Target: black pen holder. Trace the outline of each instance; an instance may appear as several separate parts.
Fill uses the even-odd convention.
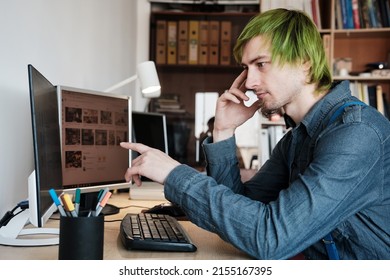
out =
[[[104,216],[101,215],[96,217],[65,217],[61,216],[60,221],[59,251],[59,260],[103,260],[104,236]]]

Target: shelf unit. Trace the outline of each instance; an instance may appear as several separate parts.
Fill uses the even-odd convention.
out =
[[[217,92],[222,93],[232,82],[241,71],[241,67],[235,64],[233,57],[230,65],[180,65],[156,64],[162,87],[163,93],[180,95],[180,101],[187,112],[187,122],[192,132],[189,136],[187,162],[194,166],[195,150],[194,124],[190,121],[194,114],[195,108],[195,92]],[[323,37],[327,37],[329,41],[329,60],[332,70],[335,59],[349,57],[352,61],[352,72],[362,72],[368,62],[388,61],[390,50],[390,28],[342,29],[336,29],[336,5],[339,0],[318,0],[321,16],[321,27],[319,31]],[[220,21],[227,20],[232,22],[232,38],[231,47],[233,47],[236,38],[246,23],[261,10],[261,2],[256,9],[251,5],[250,10],[241,10],[241,12],[223,12],[221,8],[213,11],[203,11],[196,4],[183,12],[160,10],[154,10],[152,5],[152,11],[150,23],[150,59],[156,60],[156,21],[160,19],[165,20],[216,20]],[[353,82],[376,83],[381,85],[390,101],[390,77],[375,77],[341,76],[333,75],[334,81],[348,79]],[[266,127],[275,124],[261,121],[261,127]],[[181,118],[177,114],[175,118]]]
[[[189,131],[186,155],[186,159],[180,158],[182,162],[185,162],[192,166],[197,166],[196,160],[196,139],[194,134],[195,94],[198,92],[217,92],[221,94],[227,88],[229,88],[232,82],[242,70],[242,67],[235,63],[232,54],[232,49],[235,41],[242,29],[250,19],[259,12],[259,5],[244,5],[244,12],[233,12],[230,5],[226,11],[220,7],[216,9],[216,6],[205,6],[200,10],[199,5],[193,5],[192,10],[186,11],[154,10],[152,5],[152,11],[150,21],[150,59],[156,61],[157,59],[157,21],[162,20],[167,22],[172,21],[177,23],[180,21],[216,21],[220,24],[224,21],[231,22],[231,30],[229,46],[230,52],[230,63],[222,66],[219,58],[218,64],[180,64],[156,63],[157,70],[162,88],[162,94],[172,95],[172,94],[180,96],[180,103],[187,113],[183,114],[167,114],[168,125],[174,125],[181,121],[185,123],[189,129]]]
[[[352,64],[352,73],[362,72],[366,70],[366,64],[374,62],[386,62],[390,63],[390,27],[376,28],[342,29],[338,29],[336,26],[336,6],[340,0],[332,0],[331,23],[332,21],[331,31],[332,51],[332,66],[337,58],[351,58]],[[357,75],[339,76],[334,72],[333,80],[349,80],[352,82],[379,83],[383,88],[383,92],[387,93],[387,98],[390,102],[390,77],[362,77]]]

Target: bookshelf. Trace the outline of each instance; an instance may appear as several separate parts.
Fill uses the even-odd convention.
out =
[[[195,96],[197,92],[216,92],[221,93],[229,87],[238,74],[242,71],[242,67],[236,64],[232,54],[232,49],[236,39],[248,21],[259,12],[259,5],[189,5],[152,4],[152,11],[150,19],[150,59],[155,61],[162,89],[162,96],[174,96],[180,105],[180,112],[162,112],[167,114],[168,129],[180,123],[182,128],[185,124],[189,132],[186,155],[176,158],[193,166],[197,166],[196,159],[195,117]],[[194,22],[198,24],[198,33],[197,58],[190,60],[190,38],[185,43],[180,38],[181,30],[180,26],[187,24],[188,38],[190,37],[190,25]],[[176,26],[176,51],[176,60],[170,58],[169,35],[168,29],[159,28],[163,21],[167,28],[169,24]],[[208,26],[209,40],[208,45],[203,43],[201,37],[202,24]],[[183,46],[187,52],[185,60],[180,52]],[[161,37],[166,39],[165,45],[159,41]],[[201,52],[205,50],[208,54],[206,59]],[[158,30],[164,30],[162,36]],[[155,110],[156,106],[149,110]],[[213,55],[213,51],[217,53]]]
[[[374,106],[363,93],[365,88],[370,88],[374,87],[383,92],[383,99],[388,102],[390,101],[390,73],[387,74],[381,70],[370,69],[367,65],[371,63],[386,62],[390,67],[390,1],[386,0],[351,0],[352,6],[346,9],[347,15],[340,11],[343,5],[347,5],[349,1],[339,0],[332,0],[332,26],[331,30],[332,44],[333,80],[350,80],[353,93],[365,102]],[[341,58],[348,58],[351,62],[350,68],[347,75],[340,75],[336,65],[336,61]],[[382,102],[375,100],[374,104],[379,104]],[[378,110],[385,114],[382,110],[379,107]],[[347,25],[347,19],[351,19]],[[357,89],[361,89],[359,94]]]
[[[348,79],[354,84],[380,85],[385,96],[390,102],[390,76],[373,76],[369,74],[358,75],[365,71],[368,63],[384,61],[389,63],[390,55],[390,28],[386,23],[379,27],[367,27],[363,24],[358,28],[345,28],[340,23],[344,20],[340,15],[340,4],[347,0],[311,0],[291,1],[261,0],[258,5],[237,5],[233,8],[228,5],[211,5],[207,6],[197,5],[175,5],[180,9],[171,10],[168,4],[152,5],[152,11],[150,19],[150,59],[157,61],[157,21],[161,20],[178,22],[183,20],[188,21],[227,21],[231,23],[230,45],[232,49],[236,38],[246,23],[256,14],[270,8],[275,8],[281,5],[288,5],[288,8],[297,8],[297,2],[303,9],[307,9],[306,3],[314,4],[318,7],[319,15],[317,25],[324,40],[324,44],[329,60],[335,81]],[[187,147],[187,163],[194,166],[195,150],[194,121],[195,104],[195,92],[217,92],[221,93],[226,89],[241,71],[241,67],[236,65],[232,56],[228,64],[206,62],[193,64],[187,63],[157,63],[157,68],[162,86],[163,94],[173,94],[179,96],[181,106],[186,112],[182,117],[178,114],[171,116],[177,120],[185,119],[191,132]],[[338,70],[335,66],[337,61],[346,58],[350,61],[348,75],[339,75]],[[283,125],[283,123],[272,123],[261,118],[260,127],[264,128],[275,125]],[[367,0],[349,0],[361,6]],[[378,0],[371,0],[372,4]]]

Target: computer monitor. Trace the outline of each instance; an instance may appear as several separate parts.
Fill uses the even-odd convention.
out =
[[[131,97],[116,96],[100,92],[53,85],[36,69],[32,65],[28,65],[28,72],[30,93],[35,169],[28,179],[28,190],[29,209],[14,217],[7,225],[0,228],[0,244],[15,246],[38,246],[58,244],[58,237],[30,239],[17,237],[21,235],[36,234],[51,234],[58,235],[59,228],[50,229],[43,227],[47,220],[57,210],[49,194],[49,189],[53,189],[59,194],[66,192],[73,193],[77,187],[81,189],[82,194],[94,194],[103,188],[116,189],[129,189],[130,184],[125,182],[124,175],[131,162],[131,153],[118,145],[122,141],[128,141],[132,135],[129,126],[131,122]],[[23,229],[26,223],[34,224],[35,228]]]
[[[164,114],[148,112],[142,112],[132,111],[132,142],[141,143],[150,147],[158,149],[168,154],[168,143],[167,130],[166,117]],[[134,159],[140,155],[136,152],[133,152],[132,157]],[[143,176],[140,180],[146,181],[150,181],[149,179]]]
[[[125,181],[124,175],[131,162],[130,152],[120,147],[120,142],[129,141],[130,132],[129,127],[131,120],[131,106],[129,97],[116,96],[106,93],[62,86],[58,86],[57,91],[59,103],[61,110],[60,122],[61,132],[62,172],[63,187],[66,192],[80,188],[84,197],[81,202],[81,212],[83,209],[89,210],[97,201],[96,191],[103,187],[111,189],[129,189],[130,184]],[[118,208],[107,205],[102,213],[106,214],[118,212]]]
[[[167,132],[166,117],[164,114],[147,112],[140,112],[132,111],[132,128],[133,130],[132,139],[134,142],[141,143],[146,145],[160,150],[167,154],[168,154],[168,143]]]

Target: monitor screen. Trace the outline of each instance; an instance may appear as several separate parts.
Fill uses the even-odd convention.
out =
[[[124,175],[130,164],[129,153],[119,146],[120,142],[129,141],[129,101],[128,97],[120,97],[93,91],[90,91],[59,86],[58,89],[61,111],[61,133],[62,167],[63,185],[65,189],[74,188],[82,188],[105,185],[114,188],[129,187],[125,181]]]
[[[164,114],[154,113],[138,112],[132,111],[132,126],[133,130],[132,141],[134,142],[141,143],[146,145],[160,150],[168,154],[168,146],[167,131],[166,118]]]

